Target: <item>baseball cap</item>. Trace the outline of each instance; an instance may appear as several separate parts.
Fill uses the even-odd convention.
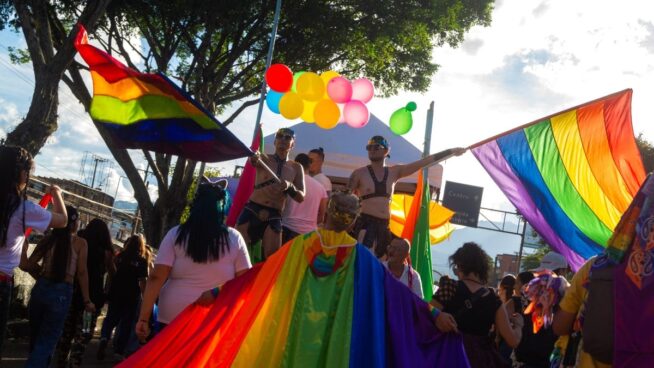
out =
[[[567,268],[568,264],[564,256],[558,253],[554,252],[548,252],[542,259],[540,264],[538,268],[531,270],[533,272],[541,272],[547,270],[551,271],[563,268]]]
[[[387,149],[388,147],[389,149],[389,144],[387,140],[384,137],[380,136],[374,136],[370,138],[367,144],[369,145],[374,144],[378,144],[382,146]]]

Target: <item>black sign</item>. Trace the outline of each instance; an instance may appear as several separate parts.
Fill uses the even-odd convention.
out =
[[[483,188],[459,183],[446,181],[443,199],[443,206],[457,213],[450,220],[451,223],[471,227],[477,227],[480,208],[482,198]]]

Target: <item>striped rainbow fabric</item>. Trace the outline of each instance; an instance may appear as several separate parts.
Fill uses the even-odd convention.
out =
[[[436,328],[427,303],[416,297],[410,289],[396,280],[370,252],[346,234],[320,230],[295,238],[262,263],[221,287],[218,297],[211,307],[191,305],[150,342],[127,359],[119,367],[384,367],[468,367],[460,334],[441,334]],[[321,247],[323,243],[331,245],[345,244],[328,248]]]
[[[638,190],[645,177],[645,173],[639,152],[635,142],[631,119],[631,89],[610,95],[523,126],[497,138],[473,146],[472,152],[517,209],[554,250],[564,255],[575,271],[586,259],[602,251],[616,226]]]
[[[127,67],[105,52],[89,44],[86,31],[81,25],[75,41],[75,47],[89,66],[93,82],[94,93],[89,112],[94,121],[105,128],[112,138],[112,144],[118,148],[142,149],[182,156],[192,160],[210,162],[224,161],[247,156],[252,152],[199,104],[192,98],[163,75],[141,73]]]

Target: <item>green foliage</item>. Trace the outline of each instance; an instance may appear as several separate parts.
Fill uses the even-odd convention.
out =
[[[190,213],[190,208],[194,198],[197,188],[198,181],[199,177],[196,175],[187,193],[186,198],[186,204],[184,209],[180,217],[180,223],[183,223],[187,220]],[[209,178],[218,177],[224,176],[220,168],[205,168],[204,175]]]
[[[539,267],[541,260],[545,254],[546,254],[552,250],[547,246],[543,246],[532,253],[523,255],[521,263],[521,271],[527,270],[531,270]]]
[[[27,49],[23,49],[11,47],[8,47],[10,61],[14,64],[24,64],[29,63],[31,59],[29,53]]]
[[[640,152],[644,167],[646,172],[652,172],[654,169],[654,146],[649,141],[645,139],[642,132],[638,134],[636,139],[636,143]]]

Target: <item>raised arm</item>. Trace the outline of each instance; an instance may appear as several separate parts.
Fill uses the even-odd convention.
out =
[[[66,226],[68,218],[61,190],[58,186],[54,185],[48,188],[46,192],[52,196],[53,207],[51,219],[49,227],[54,228],[62,228]]]
[[[398,172],[398,179],[408,176],[414,173],[420,169],[439,162],[453,156],[459,156],[464,153],[467,149],[459,147],[445,150],[431,155],[424,158],[405,165],[400,165],[394,166]]]

